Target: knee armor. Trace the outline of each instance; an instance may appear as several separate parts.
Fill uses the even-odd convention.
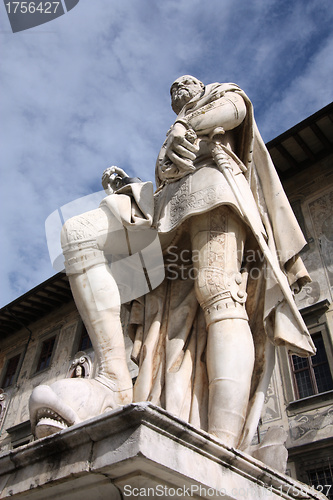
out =
[[[99,249],[96,239],[97,237],[97,230],[93,222],[84,215],[76,216],[66,221],[62,229],[61,236],[61,243],[65,260],[65,268],[68,275],[81,273],[93,266],[107,263],[103,250]]]
[[[246,291],[246,285],[247,277],[245,273],[228,274],[217,268],[206,267],[199,270],[196,285],[197,296],[205,315],[207,327],[211,324],[224,319],[243,319],[248,320],[248,318],[245,306],[247,296]]]

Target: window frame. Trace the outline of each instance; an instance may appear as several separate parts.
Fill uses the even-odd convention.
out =
[[[5,390],[12,388],[15,384],[17,380],[19,372],[20,367],[22,362],[22,356],[23,352],[22,350],[20,351],[15,351],[6,356],[6,358],[2,372],[1,377],[1,383],[0,387]],[[18,361],[15,370],[11,383],[5,386],[3,385],[7,376],[7,369],[8,371],[10,361],[18,356]]]
[[[85,326],[83,322],[82,321],[81,330],[79,335],[78,344],[78,349],[76,350],[85,352],[90,350],[93,349],[92,343],[89,335]],[[88,338],[90,343],[90,345],[87,345],[89,346],[85,348],[82,346],[84,338]]]
[[[9,428],[6,428],[6,432],[10,435],[10,449],[15,449],[21,446],[23,446],[33,441],[34,439],[31,430],[31,424],[30,420],[26,420]]]
[[[318,493],[321,489],[310,483],[317,482],[311,480],[310,473],[314,473],[318,474],[329,470],[331,474],[333,471],[333,467],[331,451],[332,447],[332,441],[331,437],[324,448],[318,448],[314,442],[314,446],[305,445],[305,447],[301,446],[297,453],[289,453],[291,461],[292,461],[295,469],[295,478],[309,486],[313,486]],[[333,499],[333,484],[329,491],[330,494],[329,499]],[[326,494],[327,490],[324,485],[320,485],[324,487],[322,493]]]
[[[312,338],[320,336],[323,344],[326,360],[316,364],[313,363],[313,357],[305,358],[307,362],[307,366],[296,370],[293,359],[294,354],[289,354],[289,360],[292,377],[294,393],[297,401],[305,399],[309,397],[320,395],[333,389],[333,384],[332,388],[325,391],[320,391],[318,387],[318,382],[316,377],[315,368],[318,366],[327,364],[328,370],[331,376],[332,383],[333,381],[333,376],[332,367],[330,363],[330,358],[328,354],[328,347],[325,338],[327,339],[327,328],[325,324],[320,327],[311,329],[311,336]],[[305,396],[301,396],[296,374],[305,371],[309,372],[309,377],[313,393],[309,395]]]
[[[321,393],[301,399],[297,399],[293,381],[293,376],[288,350],[285,346],[279,346],[277,350],[278,365],[281,373],[282,385],[283,393],[286,406],[287,416],[290,417],[300,413],[306,408],[308,409],[321,407],[333,402],[333,390],[327,392]],[[332,377],[333,377],[333,345],[332,347],[333,336],[330,327],[331,323],[329,318],[326,314],[329,308],[330,303],[326,299],[300,311],[311,335],[321,331]]]
[[[54,357],[57,347],[59,335],[59,329],[53,329],[53,330],[42,336],[38,339],[38,343],[32,368],[31,373],[31,377],[38,376],[38,375],[47,371],[52,367]],[[53,338],[54,336],[54,342],[50,358],[48,365],[38,370],[41,355],[44,343]]]
[[[307,467],[305,471],[308,478],[308,484],[317,491],[321,492],[326,495],[329,500],[333,500],[333,465],[329,457],[328,458],[326,463],[312,464]],[[321,474],[325,476],[327,471],[329,471],[329,479],[324,478],[323,482],[318,476]],[[314,480],[310,478],[310,474],[316,474],[316,479]]]
[[[82,340],[83,334],[86,329],[84,324],[81,318],[80,318],[77,323],[74,337],[75,339],[73,343],[72,353],[72,357],[76,355],[79,352],[83,352],[88,353],[91,358],[94,351],[93,346],[91,345],[85,349],[81,348],[82,344]]]

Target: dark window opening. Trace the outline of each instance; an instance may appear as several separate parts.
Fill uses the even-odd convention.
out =
[[[326,495],[329,500],[333,500],[333,470],[332,465],[330,462],[324,466],[307,470],[308,481],[310,486]]]
[[[93,346],[92,345],[90,338],[86,329],[84,325],[82,325],[82,330],[79,344],[78,351],[85,351]]]
[[[19,354],[8,360],[6,371],[3,379],[2,388],[6,388],[13,384],[19,363],[21,354]]]
[[[56,338],[55,336],[44,341],[42,344],[41,350],[37,366],[36,371],[37,372],[41,371],[49,367],[55,342]]]
[[[301,358],[295,355],[291,355],[291,362],[294,378],[296,394],[297,399],[300,399],[328,391],[333,389],[333,382],[327,357],[323,340],[321,333],[311,336],[317,349],[316,355],[308,358]]]
[[[21,441],[17,443],[13,443],[12,445],[12,449],[16,449],[17,448],[25,445],[31,442],[31,438],[27,439]]]

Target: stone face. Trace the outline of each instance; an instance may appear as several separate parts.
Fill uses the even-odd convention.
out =
[[[268,500],[305,498],[309,500],[323,500],[327,497],[263,464],[245,453],[226,447],[217,439],[199,430],[149,403],[129,405],[92,419],[8,453],[0,457],[0,498],[22,498],[29,500],[55,499],[72,500],[136,498],[140,495],[161,498],[191,496],[195,498],[224,498],[230,500],[239,500],[243,498],[250,500]]]

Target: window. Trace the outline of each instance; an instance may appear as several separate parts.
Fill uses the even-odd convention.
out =
[[[33,439],[31,436],[30,438],[22,439],[24,440],[12,443],[12,449],[16,449],[17,448],[25,445],[31,442]]]
[[[78,351],[85,351],[93,346],[92,345],[90,338],[86,329],[84,325],[82,325],[82,329],[79,343],[78,347]]]
[[[291,355],[291,365],[293,373],[295,390],[297,399],[301,399],[312,395],[322,393],[333,389],[333,382],[323,340],[321,333],[317,333],[311,336],[317,349],[316,355],[309,358],[301,358],[295,355]]]
[[[14,383],[20,359],[21,354],[18,354],[8,360],[6,370],[3,378],[2,387],[6,388],[10,386]]]
[[[36,369],[36,373],[43,370],[49,367],[51,360],[52,355],[54,346],[55,344],[56,336],[53,336],[43,341]]]
[[[328,463],[324,466],[307,470],[308,482],[310,486],[326,495],[329,500],[333,500],[333,468],[329,460]]]
[[[11,448],[14,449],[27,444],[33,440],[33,437],[31,433],[31,424],[30,419],[7,429],[6,430],[10,436],[11,440]]]

